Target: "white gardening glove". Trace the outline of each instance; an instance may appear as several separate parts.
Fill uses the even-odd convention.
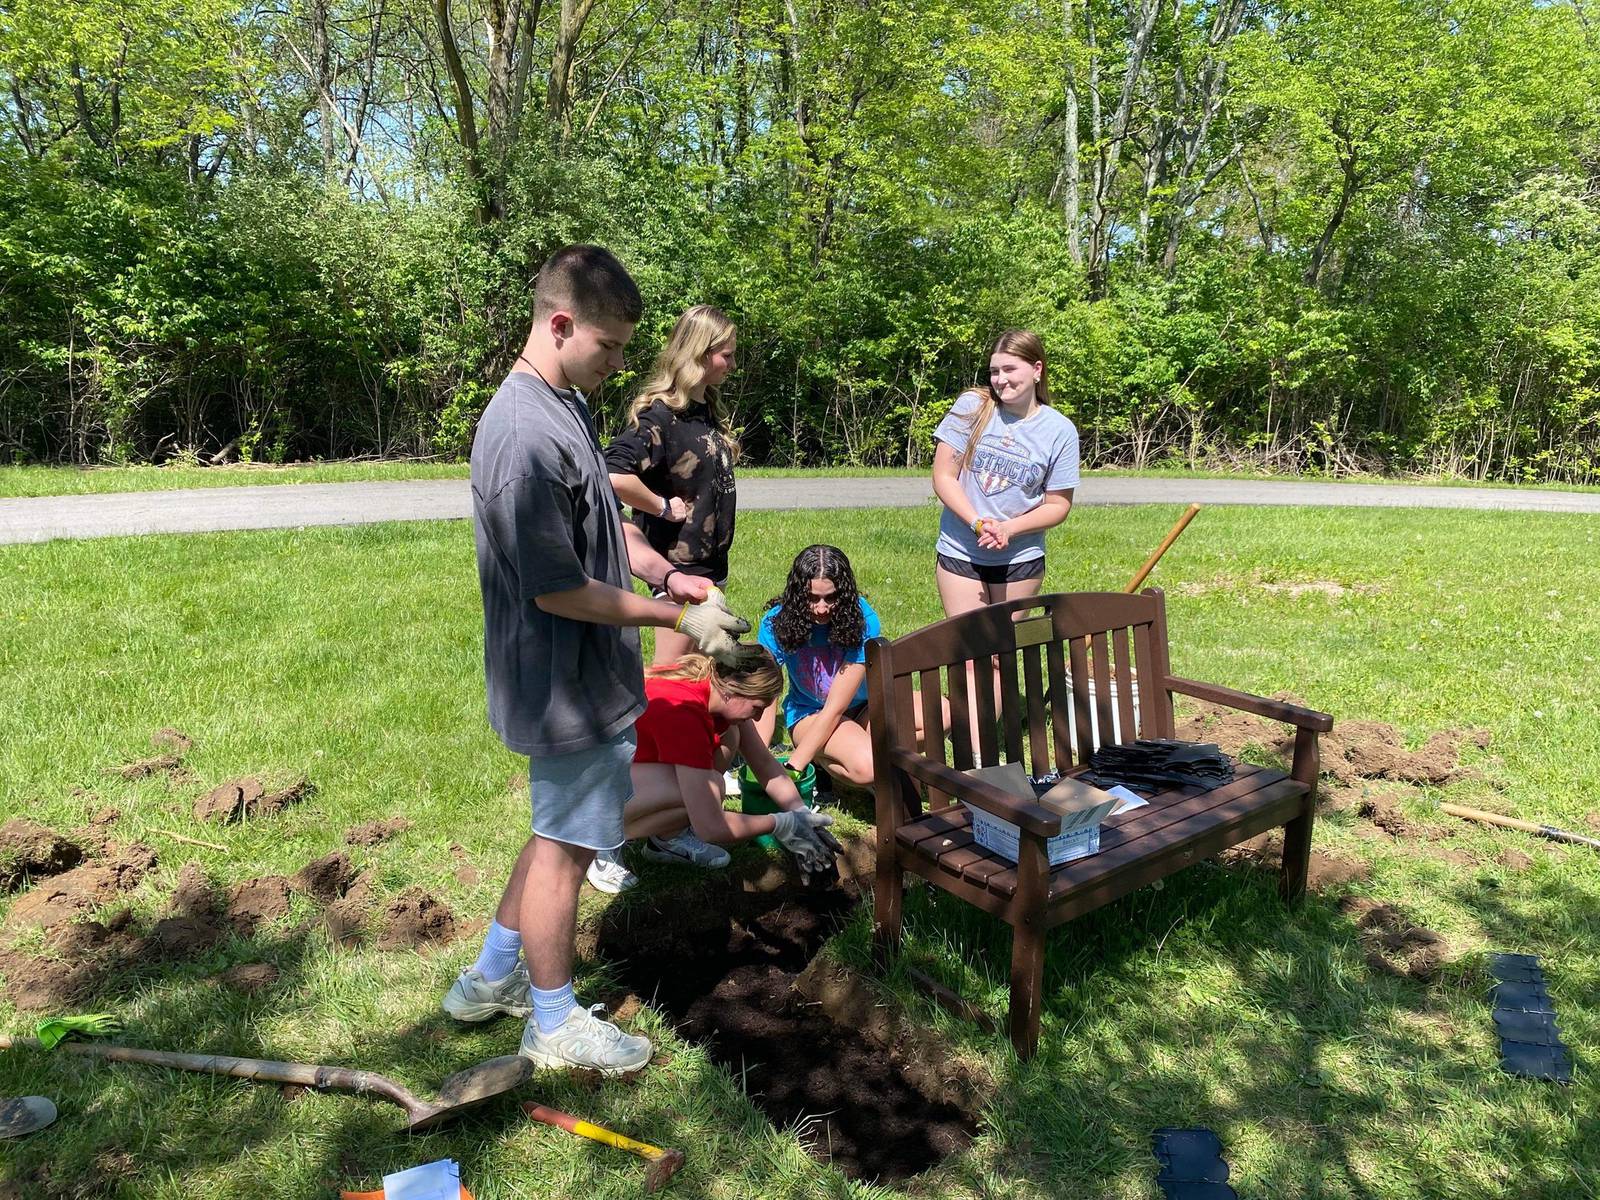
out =
[[[713,601],[699,604],[686,604],[674,628],[692,638],[698,649],[721,662],[732,663],[737,657],[737,637],[751,629],[749,622],[732,614]]]
[[[834,865],[835,851],[828,843],[838,844],[824,830],[834,822],[831,815],[802,809],[775,813],[773,836],[784,848],[794,854],[803,873],[809,875],[825,872]]]

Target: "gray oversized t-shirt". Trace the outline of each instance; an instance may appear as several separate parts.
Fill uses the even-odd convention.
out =
[[[581,586],[588,578],[631,590],[630,572],[619,508],[588,409],[579,392],[553,388],[535,375],[513,371],[499,388],[478,424],[471,455],[475,540],[484,613],[486,678],[490,723],[510,750],[545,758],[595,747],[629,727],[646,706],[637,630],[566,619],[544,612],[533,602],[536,597]]]
[[[981,435],[970,466],[959,479],[978,516],[1003,520],[1026,513],[1038,505],[1044,492],[1075,488],[1079,481],[1079,439],[1073,421],[1051,407],[1041,404],[1029,418],[1018,419],[998,405]],[[1043,531],[1012,536],[1005,551],[980,547],[974,532],[947,508],[942,510],[937,553],[979,565],[1007,565],[1042,558],[1045,540]],[[950,446],[959,458],[969,441],[969,419],[981,400],[975,392],[963,392],[936,429],[934,438]]]

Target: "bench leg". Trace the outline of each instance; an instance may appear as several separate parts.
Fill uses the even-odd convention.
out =
[[[1039,1040],[1045,948],[1045,933],[1037,927],[1025,923],[1014,927],[1010,983],[1009,1035],[1018,1057],[1024,1060],[1031,1058],[1037,1050]]]
[[[1309,784],[1310,789],[1304,798],[1301,814],[1285,825],[1280,894],[1286,903],[1295,904],[1303,898],[1306,888],[1320,768],[1318,735],[1313,731],[1298,728],[1296,733],[1293,765],[1290,777]]]
[[[887,969],[891,958],[899,952],[902,930],[903,870],[897,862],[892,843],[886,848],[879,843],[874,894],[874,917],[873,942],[874,960],[880,971]]]

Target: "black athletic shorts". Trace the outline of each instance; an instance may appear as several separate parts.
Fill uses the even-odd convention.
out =
[[[1045,570],[1044,556],[1011,564],[977,564],[939,554],[937,558],[938,567],[963,578],[973,579],[989,585],[1013,583],[1042,578]]]

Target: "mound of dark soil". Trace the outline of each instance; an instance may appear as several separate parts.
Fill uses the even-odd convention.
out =
[[[1397,907],[1351,896],[1341,903],[1341,908],[1356,920],[1363,945],[1367,948],[1366,961],[1369,968],[1384,974],[1425,982],[1436,978],[1447,954],[1448,944],[1438,932],[1416,925]]]
[[[107,904],[119,894],[134,888],[155,865],[156,855],[150,847],[136,843],[125,847],[114,847],[104,860],[87,863],[39,882],[12,905],[7,918],[7,928],[14,934],[29,928],[50,929],[69,922],[84,913]]]
[[[309,862],[290,879],[290,884],[293,889],[322,904],[330,904],[347,893],[355,877],[355,871],[347,855],[341,852],[334,852]]]
[[[237,931],[247,937],[260,927],[286,915],[290,906],[290,882],[285,877],[273,875],[249,880],[234,886],[229,892],[226,907],[227,917]]]
[[[675,897],[671,917],[629,909],[607,918],[598,938],[597,952],[615,962],[628,988],[668,1013],[685,1037],[706,1040],[712,1057],[742,1081],[749,1096],[779,1127],[794,1127],[809,1152],[855,1178],[889,1181],[915,1175],[969,1143],[977,1126],[971,1113],[912,1079],[895,1048],[882,1045],[851,1024],[835,1023],[822,1003],[797,992],[795,982],[853,902],[845,890],[754,892],[709,890],[689,904]]]
[[[344,896],[329,905],[324,915],[325,925],[332,940],[342,946],[355,946],[361,941],[367,914],[372,902],[372,885],[368,875],[362,874],[355,878]]]
[[[383,916],[382,932],[376,944],[379,949],[392,950],[453,941],[457,934],[456,921],[452,910],[423,889],[414,887],[405,890],[388,903]]]
[[[410,828],[411,822],[403,817],[395,817],[388,820],[374,820],[353,826],[346,830],[344,839],[347,844],[355,846],[370,846],[379,844]]]
[[[23,818],[12,818],[0,827],[0,892],[15,891],[27,880],[60,874],[77,866],[84,857],[83,847],[48,828]]]

